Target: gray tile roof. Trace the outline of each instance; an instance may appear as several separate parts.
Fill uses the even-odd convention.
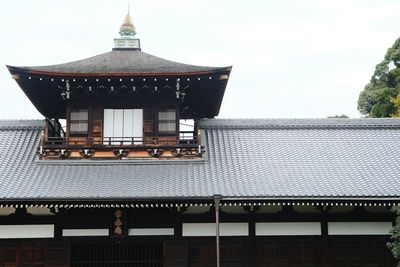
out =
[[[160,58],[143,52],[139,50],[115,50],[88,58],[72,62],[61,64],[46,66],[20,67],[8,66],[10,70],[17,69],[33,72],[41,72],[49,74],[53,73],[72,74],[92,74],[109,76],[111,74],[152,74],[156,75],[161,73],[164,74],[179,74],[202,73],[212,73],[218,71],[230,71],[231,67],[223,67],[225,68],[199,66],[184,64]]]
[[[179,162],[173,161],[146,162],[138,161],[98,162],[86,160],[78,161],[39,161],[35,153],[43,121],[0,121],[0,201],[54,199],[60,200],[109,199],[170,199],[209,198],[214,194],[220,194],[226,198],[299,199],[330,199],[393,198],[400,199],[400,119],[331,119],[309,120],[227,120],[212,119],[201,121],[200,126],[203,132],[202,138],[207,150],[204,160]]]

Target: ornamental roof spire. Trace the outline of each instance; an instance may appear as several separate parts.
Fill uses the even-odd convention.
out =
[[[119,34],[123,37],[124,36],[133,36],[136,34],[136,30],[131,18],[130,13],[130,7],[128,4],[128,12],[124,19],[124,20],[120,28]]]
[[[137,38],[133,38],[136,34],[136,30],[131,18],[130,13],[130,8],[128,5],[128,12],[124,19],[119,31],[120,37],[114,39],[114,45],[115,43],[114,49],[135,49],[140,50],[140,40]]]

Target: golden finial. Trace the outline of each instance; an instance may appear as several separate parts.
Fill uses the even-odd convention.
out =
[[[128,12],[124,19],[124,20],[120,28],[119,34],[122,36],[133,36],[136,34],[136,30],[131,18],[130,13],[130,6],[128,3]]]

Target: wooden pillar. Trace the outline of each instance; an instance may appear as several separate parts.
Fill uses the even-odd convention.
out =
[[[175,216],[174,227],[174,235],[175,239],[182,239],[182,213],[179,206],[173,212]]]
[[[62,231],[63,227],[62,223],[63,219],[61,214],[57,213],[55,213],[54,226],[54,239],[57,241],[61,241],[62,239]]]
[[[329,252],[328,231],[328,225],[326,215],[327,210],[325,206],[320,209],[321,213],[321,219],[320,221],[321,225],[321,229],[320,250],[319,255],[320,261],[319,259],[320,265],[322,267],[326,267],[330,266],[329,259]]]
[[[248,226],[249,236],[247,246],[247,265],[245,266],[256,266],[257,256],[256,249],[257,251],[256,242],[256,233],[255,220],[255,216],[254,214],[256,210],[252,205],[248,211]]]

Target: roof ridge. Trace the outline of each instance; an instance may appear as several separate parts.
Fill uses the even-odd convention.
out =
[[[295,119],[287,118],[281,119],[202,119],[199,124],[200,128],[233,128],[237,129],[258,128],[389,128],[396,128],[400,127],[400,118],[358,118],[354,119],[346,118],[312,118],[314,119],[304,118]]]
[[[24,119],[0,119],[0,129],[4,130],[5,129],[23,129],[42,128],[46,125],[44,120],[32,119],[28,120]]]

